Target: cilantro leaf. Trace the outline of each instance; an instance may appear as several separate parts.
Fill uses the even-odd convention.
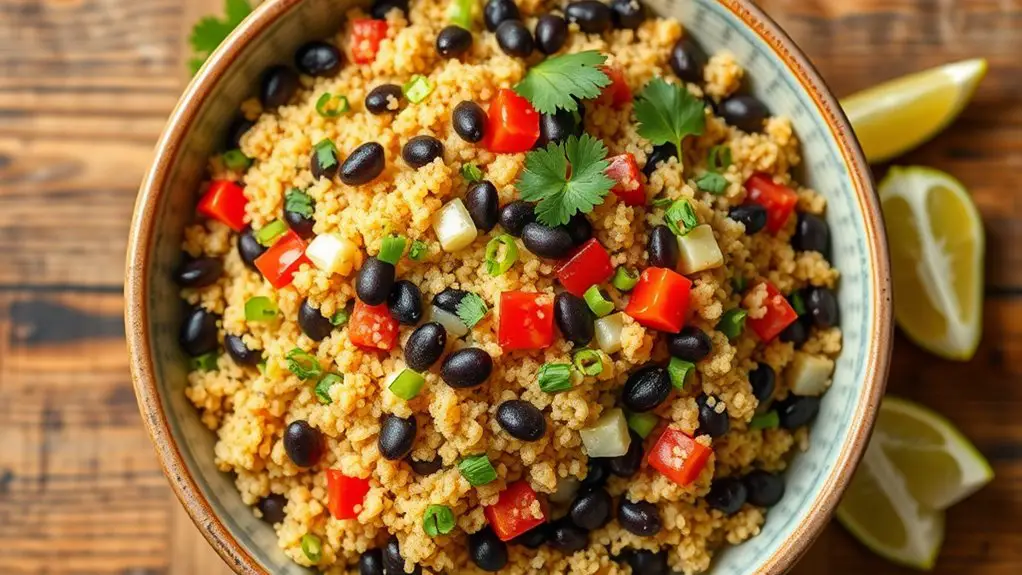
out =
[[[420,240],[414,240],[408,252],[408,258],[413,261],[420,261],[428,254],[429,246],[424,242]]]
[[[698,220],[693,207],[687,199],[679,199],[671,204],[665,212],[664,217],[665,223],[668,227],[675,235],[682,236],[686,235],[698,225]]]
[[[721,172],[727,169],[732,163],[731,147],[724,145],[715,145],[709,150],[707,162],[709,170],[713,172]]]
[[[306,218],[311,218],[314,213],[314,201],[308,194],[296,188],[291,188],[285,195],[285,210],[297,213]]]
[[[551,143],[547,147],[529,152],[525,159],[525,170],[515,185],[524,201],[537,202],[536,213],[538,220],[546,226],[565,225],[575,213],[590,213],[595,206],[600,204],[616,183],[604,173],[610,164],[606,159],[607,149],[601,141],[584,133],[581,138],[572,135],[564,143]],[[569,164],[571,168],[571,175],[567,178]]]
[[[325,138],[318,143],[313,148],[314,152],[321,168],[325,170],[338,164],[337,149],[333,141],[329,138]]]
[[[570,111],[577,109],[579,103],[577,99],[589,99],[599,96],[603,88],[611,83],[609,78],[599,67],[607,60],[605,56],[594,50],[552,57],[531,68],[526,75],[514,88],[515,92],[529,100],[538,112],[552,115],[558,108]]]
[[[694,180],[699,189],[715,195],[720,195],[724,193],[728,186],[728,182],[723,176],[718,173],[712,172],[708,172]]]
[[[641,91],[635,101],[634,112],[639,123],[638,133],[655,145],[671,143],[677,147],[679,156],[682,152],[681,142],[689,135],[701,135],[705,128],[704,103],[690,93],[682,86],[669,83],[658,77],[649,82]]]
[[[195,56],[188,60],[188,65],[193,74],[196,73],[206,59],[226,38],[240,22],[251,13],[252,9],[249,0],[225,0],[225,15],[223,19],[212,16],[208,16],[201,19],[194,25],[189,40]]]
[[[459,303],[456,309],[458,316],[467,327],[472,328],[485,317],[489,310],[485,302],[479,295],[472,293],[468,293]]]

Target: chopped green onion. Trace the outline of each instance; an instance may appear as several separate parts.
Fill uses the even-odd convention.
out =
[[[271,299],[265,296],[254,296],[245,302],[245,319],[249,322],[262,322],[271,321],[277,318],[278,308]]]
[[[510,269],[517,260],[519,256],[517,245],[514,238],[508,234],[501,234],[492,238],[487,244],[485,252],[485,261],[487,272],[492,276],[497,276],[501,275]],[[501,250],[502,245],[504,249]]]
[[[485,485],[497,479],[497,474],[486,454],[467,457],[458,463],[458,468],[462,476],[473,486],[480,486]]]
[[[447,9],[447,16],[450,22],[459,26],[467,30],[472,30],[476,10],[477,0],[452,0]]]
[[[301,549],[308,560],[314,563],[320,561],[322,550],[322,542],[320,538],[313,534],[304,534],[301,539]]]
[[[420,240],[414,240],[412,243],[408,253],[408,258],[413,261],[420,261],[428,254],[428,244]]]
[[[333,401],[329,393],[333,385],[341,382],[343,377],[338,374],[332,373],[327,373],[317,383],[314,389],[314,393],[321,404],[329,404]]]
[[[732,156],[730,147],[723,145],[715,145],[709,150],[707,162],[709,171],[720,172],[727,169],[732,164]]]
[[[325,138],[315,145],[313,150],[319,164],[322,169],[326,169],[338,164],[337,151],[336,146],[332,140]]]
[[[803,298],[800,292],[796,291],[791,294],[790,299],[791,306],[798,316],[802,316],[806,314],[807,309]]]
[[[403,91],[407,99],[413,103],[420,103],[432,92],[433,86],[425,76],[416,73],[403,87]]]
[[[315,109],[320,116],[327,118],[335,118],[348,111],[350,107],[348,99],[342,95],[334,95],[328,92],[324,92],[316,102]]]
[[[297,188],[291,188],[285,195],[285,211],[294,212],[299,214],[306,218],[312,218],[314,214],[314,201],[310,195]]]
[[[777,411],[773,410],[768,412],[754,415],[749,424],[749,428],[754,430],[771,429],[778,428],[780,424],[779,415]]]
[[[583,296],[585,301],[590,309],[598,318],[603,317],[615,310],[614,304],[605,297],[597,285],[594,285],[587,289]]]
[[[675,235],[681,236],[685,235],[690,231],[699,225],[698,220],[693,207],[687,199],[681,199],[672,203],[667,209],[664,215],[665,223]]]
[[[639,277],[638,273],[632,272],[623,266],[619,266],[616,270],[611,282],[615,288],[623,292],[627,292],[633,289],[638,282]]]
[[[427,507],[423,517],[423,529],[425,533],[431,537],[435,537],[448,534],[453,530],[456,524],[455,517],[449,506],[432,504]]]
[[[478,294],[470,293],[463,297],[457,306],[456,311],[459,318],[468,328],[472,328],[485,317],[489,310],[484,300]]]
[[[316,357],[297,347],[288,352],[285,357],[289,370],[301,379],[305,380],[317,378],[322,374],[322,368]]]
[[[483,180],[483,175],[479,167],[476,164],[470,163],[462,165],[461,172],[462,176],[468,181],[473,183]]]
[[[334,315],[330,319],[332,325],[336,327],[340,327],[346,324],[349,320],[350,315],[347,309],[343,309],[336,311]]]
[[[643,439],[647,438],[659,422],[659,418],[655,415],[651,413],[627,413],[627,419],[628,427],[637,433]]]
[[[685,385],[686,381],[695,370],[695,364],[672,356],[668,365],[668,372],[672,385],[679,390],[683,390]]]
[[[657,198],[652,201],[652,207],[667,207],[671,205],[675,200],[671,198],[667,197]]]
[[[741,276],[736,276],[732,278],[732,286],[734,291],[738,293],[744,293],[748,286],[748,281],[745,277]]]
[[[725,312],[717,324],[716,329],[726,335],[730,340],[734,340],[743,333],[747,312],[743,309],[739,308],[735,308]]]
[[[214,371],[217,367],[217,362],[219,354],[216,350],[191,359],[191,366],[192,370],[199,370],[205,372]]]
[[[399,235],[392,235],[382,239],[381,247],[376,259],[395,265],[397,264],[403,254],[406,243],[406,237]]]
[[[276,239],[287,232],[287,225],[281,220],[278,219],[271,222],[262,228],[255,234],[255,238],[259,244],[265,247],[269,247],[273,245]]]
[[[603,370],[603,362],[602,357],[598,351],[590,349],[583,349],[575,353],[573,361],[574,367],[580,372],[587,376],[596,376],[601,374]]]
[[[546,363],[539,368],[538,377],[539,388],[546,393],[555,393],[571,389],[571,365],[566,363]]]
[[[425,382],[424,376],[408,368],[405,368],[392,379],[388,387],[391,392],[398,397],[407,401],[412,399],[418,395]]]
[[[714,195],[721,195],[727,190],[728,182],[722,175],[712,172],[708,172],[694,180],[699,189],[710,193]]]
[[[239,149],[233,149],[224,153],[223,156],[224,165],[230,170],[235,171],[247,170],[252,164],[252,160],[248,157]]]

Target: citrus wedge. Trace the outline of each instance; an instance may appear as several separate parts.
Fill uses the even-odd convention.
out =
[[[967,360],[972,357],[979,343],[982,319],[984,232],[979,213],[962,184],[946,173],[923,167],[894,167],[880,185],[879,190],[889,238],[894,289],[895,314],[898,324],[910,338],[929,351],[947,359]]]
[[[987,71],[987,62],[983,59],[975,59],[945,65],[883,83],[842,100],[842,107],[849,119],[869,162],[882,162],[909,151],[933,137],[954,120],[969,101]]]

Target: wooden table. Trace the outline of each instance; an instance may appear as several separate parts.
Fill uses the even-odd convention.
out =
[[[4,0],[0,5],[0,285],[0,555],[1,574],[210,575],[228,572],[191,524],[166,485],[140,421],[129,378],[121,318],[124,245],[135,193],[159,132],[185,81],[186,35],[192,23],[215,3],[204,0]],[[890,390],[938,408],[966,432],[994,464],[998,477],[989,488],[949,512],[947,540],[938,573],[1013,575],[1022,572],[1022,269],[1022,6],[1017,0],[768,0],[763,3],[803,46],[840,96],[890,77],[945,62],[980,56],[990,59],[990,73],[964,117],[939,138],[901,161],[939,166],[958,176],[973,192],[989,230],[984,344],[972,363],[956,364],[932,358],[899,337]],[[872,556],[833,524],[797,570],[800,575],[831,573],[909,573]]]

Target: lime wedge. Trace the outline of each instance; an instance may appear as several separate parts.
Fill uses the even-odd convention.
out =
[[[946,65],[893,80],[852,95],[841,102],[866,155],[868,161],[872,163],[885,161],[911,150],[936,135],[955,119],[968,103],[987,70],[987,62],[983,59],[974,59]]]
[[[982,318],[984,233],[979,213],[962,184],[946,173],[925,167],[894,167],[880,185],[879,190],[889,238],[894,288],[895,314],[898,324],[910,338],[927,350],[947,359],[968,360],[973,356],[979,343]]]

